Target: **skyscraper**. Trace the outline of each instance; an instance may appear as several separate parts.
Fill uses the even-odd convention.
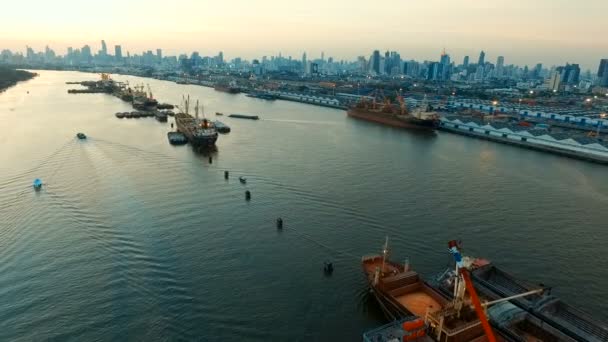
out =
[[[158,61],[162,60],[162,49],[158,48],[156,50],[156,56],[158,60]]]
[[[482,65],[485,64],[485,52],[482,50],[480,53],[478,61],[478,65]]]
[[[600,62],[597,75],[599,80],[598,80],[599,85],[603,87],[608,87],[608,59],[601,59]]]
[[[497,57],[496,70],[496,76],[498,77],[502,77],[504,73],[504,56],[499,56]]]
[[[566,64],[566,66],[562,69],[560,77],[562,82],[569,85],[574,85],[578,84],[580,76],[580,68],[578,64]]]
[[[442,80],[448,80],[450,77],[451,70],[450,61],[450,56],[446,53],[445,49],[444,49],[441,55],[438,73],[438,78]]]
[[[100,54],[104,56],[108,55],[107,54],[107,47],[104,39],[103,41],[102,39],[101,44],[101,49]]]
[[[121,46],[119,45],[115,45],[114,49],[115,53],[115,59],[118,61],[122,60],[122,53]]]
[[[551,75],[548,82],[548,88],[551,90],[555,91],[559,90],[560,83],[561,79],[560,74],[557,70],[554,70],[551,74]]]
[[[463,65],[466,69],[469,65],[469,56],[467,55],[468,56],[464,56]]]
[[[374,50],[372,57],[371,65],[372,67],[372,71],[377,74],[380,74],[380,54],[379,50]]]
[[[302,70],[305,74],[307,71],[307,55],[305,51],[302,56]]]

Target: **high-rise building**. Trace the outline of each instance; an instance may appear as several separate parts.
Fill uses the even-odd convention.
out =
[[[222,51],[221,50],[218,54],[218,62],[219,64],[223,64],[224,62],[224,56]]]
[[[484,65],[485,63],[485,52],[482,50],[480,53],[478,61],[478,65]]]
[[[102,39],[101,44],[101,48],[100,55],[105,56],[107,55],[107,46],[104,39],[103,41]]]
[[[467,55],[468,56],[464,56],[463,65],[466,69],[469,65],[469,56]]]
[[[122,50],[120,45],[115,45],[114,50],[115,55],[115,59],[118,61],[122,60]]]
[[[574,85],[578,84],[580,76],[580,68],[578,64],[568,64],[567,62],[566,66],[557,68],[557,69],[561,71],[561,73],[560,78],[562,83],[570,85]]]
[[[307,71],[307,55],[305,51],[302,56],[302,70],[305,74]]]
[[[371,61],[372,72],[373,72],[376,74],[380,74],[380,54],[379,50],[374,50]]]
[[[542,64],[540,63],[538,63],[535,67],[533,71],[533,77],[537,79],[541,77],[542,69]]]
[[[497,57],[496,70],[496,76],[498,77],[502,77],[504,74],[504,56],[499,56]]]
[[[451,72],[450,57],[446,52],[445,49],[444,49],[441,55],[438,73],[438,79],[444,80],[448,80],[450,77]]]
[[[156,50],[156,57],[158,61],[162,60],[162,49],[158,48]]]
[[[89,45],[85,45],[81,50],[81,54],[85,62],[90,63],[92,58],[92,54],[91,49]]]
[[[597,75],[598,77],[598,84],[603,87],[608,87],[608,59],[601,59],[600,62]]]
[[[604,74],[607,70],[608,72],[608,58],[606,59],[601,59],[600,62],[597,75],[599,77],[603,77]]]
[[[557,91],[559,90],[560,83],[561,81],[560,72],[559,72],[556,70],[554,70],[551,74],[550,79],[549,77],[548,83],[547,85],[550,90]]]

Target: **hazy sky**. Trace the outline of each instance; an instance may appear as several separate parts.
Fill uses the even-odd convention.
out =
[[[26,44],[39,50],[48,44],[62,55],[68,46],[80,47],[88,43],[96,52],[100,47],[100,40],[105,39],[111,52],[115,44],[121,44],[124,51],[135,53],[159,47],[167,54],[196,51],[204,55],[223,51],[227,58],[238,56],[249,58],[280,53],[300,58],[303,51],[307,51],[309,58],[319,56],[321,52],[336,58],[351,58],[361,55],[369,56],[374,49],[399,51],[404,58],[437,59],[443,47],[459,64],[466,53],[476,60],[480,49],[486,50],[488,60],[495,62],[497,55],[505,55],[505,63],[530,64],[541,62],[547,65],[577,62],[588,68],[596,69],[600,58],[608,58],[608,0],[350,0],[299,0],[295,1],[265,0],[105,0],[101,1],[71,0],[0,0],[0,47],[23,51]]]

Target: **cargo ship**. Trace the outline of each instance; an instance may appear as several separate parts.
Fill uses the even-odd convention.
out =
[[[233,94],[240,93],[240,89],[236,84],[235,82],[231,82],[227,84],[221,83],[216,84],[214,87],[215,90],[229,93]]]
[[[177,131],[183,133],[187,138],[191,145],[198,147],[203,147],[214,146],[218,138],[218,134],[216,129],[212,122],[205,118],[199,120],[199,107],[198,100],[195,107],[195,117],[189,114],[190,101],[189,96],[183,100],[183,108],[179,108],[181,111],[175,114],[175,120],[177,128]]]
[[[459,242],[449,241],[449,250],[454,256],[455,266],[428,282],[423,282],[410,268],[408,263],[399,264],[388,261],[388,238],[382,254],[363,257],[363,265],[372,292],[391,323],[363,334],[364,341],[390,341],[396,340],[446,341],[608,341],[608,328],[589,315],[564,303],[550,293],[550,289],[542,285],[534,285],[517,279],[499,269],[488,260],[461,255]]]
[[[408,323],[401,326],[406,329],[406,335],[415,338],[426,338],[430,341],[455,342],[471,341],[484,336],[484,330],[483,325],[476,312],[467,305],[462,305],[462,301],[451,301],[423,280],[418,273],[410,269],[409,263],[398,264],[389,260],[388,239],[387,238],[381,254],[364,256],[362,260],[362,266],[371,290],[386,317],[391,321],[408,319]]]
[[[398,106],[386,98],[382,103],[378,103],[375,98],[371,101],[363,98],[359,101],[347,111],[347,115],[354,118],[370,121],[394,127],[427,130],[433,130],[439,126],[439,116],[428,103],[425,97],[420,106],[416,107],[411,113],[407,110],[405,102],[401,96],[397,96]]]

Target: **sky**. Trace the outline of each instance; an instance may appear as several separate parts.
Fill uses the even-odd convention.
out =
[[[248,59],[279,54],[300,58],[305,50],[310,58],[319,57],[322,52],[337,59],[353,59],[360,55],[369,56],[374,49],[398,51],[404,59],[437,60],[443,48],[460,64],[464,55],[470,55],[475,62],[480,50],[486,50],[486,60],[495,62],[498,55],[505,56],[505,64],[532,65],[541,62],[546,66],[579,63],[585,68],[597,69],[600,58],[608,58],[608,0],[349,0],[146,0],[110,0],[98,1],[68,0],[2,0],[0,7],[0,49],[24,51],[27,44],[37,50],[47,45],[63,55],[68,46],[79,47],[89,43],[95,52],[100,49],[100,40],[104,38],[111,53],[115,44],[121,44],[124,52],[138,53],[162,47],[165,55],[198,51],[203,55],[214,55],[223,50],[226,58],[243,57]]]

